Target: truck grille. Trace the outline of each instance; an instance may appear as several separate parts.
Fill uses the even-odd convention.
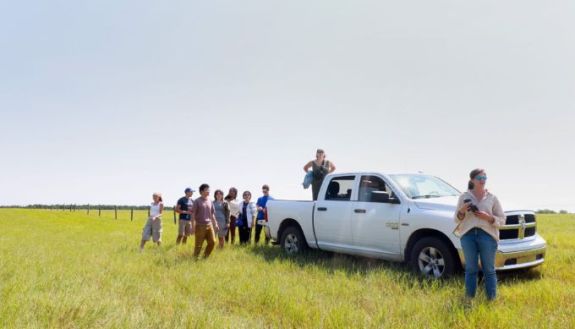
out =
[[[510,215],[506,217],[506,224],[499,228],[500,232],[500,240],[521,239],[533,236],[536,234],[536,219],[535,215],[531,214],[523,214],[521,215]]]

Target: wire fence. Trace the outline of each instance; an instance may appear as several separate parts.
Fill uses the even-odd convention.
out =
[[[68,205],[32,205],[24,207],[9,207],[11,208],[34,209],[42,209],[54,211],[75,212],[81,212],[87,215],[91,215],[99,217],[108,217],[113,218],[116,220],[128,219],[131,221],[143,217],[148,218],[150,211],[148,206],[133,206],[99,205],[78,205],[70,204]],[[177,224],[177,214],[174,207],[164,207],[164,219],[171,211],[174,224]]]

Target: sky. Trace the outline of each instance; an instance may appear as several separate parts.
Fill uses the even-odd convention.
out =
[[[232,186],[260,195],[262,183],[270,184],[272,196],[282,199],[311,199],[311,190],[302,189],[303,167],[321,147],[339,171],[425,172],[442,178],[461,190],[465,190],[469,172],[476,167],[486,168],[489,190],[498,196],[505,209],[550,209],[575,211],[575,151],[575,1],[415,1],[300,1],[251,0],[171,1],[79,1],[0,1],[0,205],[23,205],[35,203],[148,204],[154,191],[163,193],[165,204],[173,205],[188,185],[196,188],[203,183],[225,190]]]

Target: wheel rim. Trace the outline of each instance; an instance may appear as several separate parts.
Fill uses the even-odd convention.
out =
[[[285,249],[287,253],[291,254],[296,253],[299,251],[298,243],[298,239],[296,235],[292,233],[291,233],[286,236],[284,244],[284,249]]]
[[[419,252],[418,262],[419,268],[421,273],[426,276],[430,277],[439,278],[443,275],[445,268],[445,260],[441,252],[437,248],[431,247],[426,247]]]

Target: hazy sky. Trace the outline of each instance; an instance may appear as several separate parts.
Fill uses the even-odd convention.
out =
[[[487,168],[489,189],[501,198],[504,208],[548,208],[575,211],[575,31],[575,2],[571,1],[288,1],[149,1],[25,1],[0,1],[0,204],[59,203],[83,203],[148,204],[154,191],[163,192],[166,204],[173,204],[186,187],[208,182],[213,189],[234,186],[260,194],[260,185],[268,183],[275,198],[311,199],[311,190],[302,190],[303,165],[314,157],[316,147],[322,147],[340,171],[422,171],[439,176],[463,190],[470,170],[476,167]]]

